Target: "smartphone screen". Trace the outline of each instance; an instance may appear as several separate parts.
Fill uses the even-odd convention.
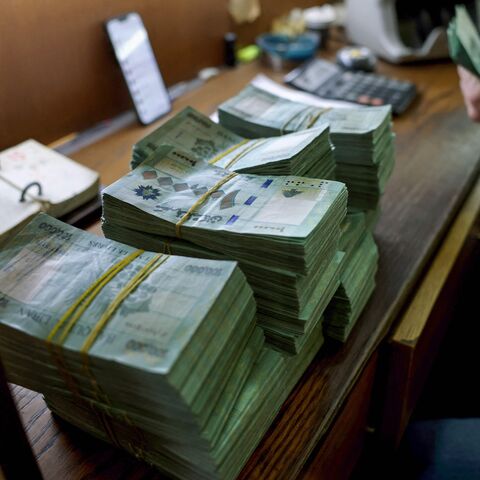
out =
[[[148,124],[170,111],[171,105],[170,98],[159,69],[146,30],[139,14],[134,12],[111,19],[106,22],[106,29],[125,79],[139,119],[142,124]]]

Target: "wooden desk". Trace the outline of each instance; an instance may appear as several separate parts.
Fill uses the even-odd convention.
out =
[[[395,120],[395,130],[397,134],[397,165],[382,201],[383,214],[374,233],[380,249],[380,263],[377,278],[377,289],[347,343],[339,348],[329,344],[318,354],[288,399],[271,427],[240,475],[242,479],[290,479],[300,476],[304,478],[344,478],[350,473],[361,447],[373,383],[381,352],[379,346],[384,340],[400,311],[407,305],[409,297],[477,178],[480,147],[480,127],[471,123],[466,117],[453,64],[444,63],[403,67],[381,66],[381,71],[416,82],[420,91],[420,98],[405,115]],[[162,477],[148,467],[125,454],[86,435],[52,417],[39,395],[16,386],[14,392],[42,471],[47,479],[66,478],[85,478],[96,479],[119,478],[138,479]],[[128,171],[132,145],[157,125],[146,128],[134,125],[72,156],[77,160],[100,171],[103,184],[109,184]],[[176,102],[174,113],[188,104],[208,114],[222,101],[237,92],[256,74],[265,70],[255,63],[226,73]],[[96,225],[91,230],[98,233],[100,227]]]

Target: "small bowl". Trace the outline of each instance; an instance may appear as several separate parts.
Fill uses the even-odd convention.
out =
[[[318,46],[319,38],[315,35],[310,33],[306,33],[295,37],[290,37],[286,35],[276,34],[264,34],[257,37],[256,42],[263,52],[267,54],[279,57],[283,60],[298,61],[303,61],[313,57]]]

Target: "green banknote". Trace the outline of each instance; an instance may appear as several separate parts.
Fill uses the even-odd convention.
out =
[[[360,142],[367,139],[378,140],[384,133],[390,129],[391,117],[391,108],[388,106],[361,108],[324,109],[289,100],[270,93],[253,85],[247,85],[240,93],[221,104],[218,109],[220,123],[227,128],[248,138],[256,138],[260,136],[276,136],[329,124],[332,139],[339,135],[355,136]]]
[[[450,54],[455,63],[463,66],[478,76],[480,76],[480,37],[478,31],[473,22],[465,6],[456,5],[456,15],[451,21],[448,28],[448,37]]]
[[[300,276],[277,268],[261,266],[258,262],[240,261],[240,265],[254,291],[257,304],[257,322],[264,330],[269,345],[285,353],[300,354],[311,329],[320,321],[325,309],[339,285],[340,266],[344,263],[337,257],[343,253],[337,252],[340,229],[334,229],[322,249],[322,253],[309,275]],[[182,239],[173,239],[113,225],[106,221],[101,225],[106,237],[144,249],[161,252],[168,251],[175,255],[211,258],[228,258],[216,252],[210,251]]]
[[[103,231],[107,237],[138,247],[158,251],[168,251],[178,255],[223,259],[236,259],[253,289],[258,306],[258,323],[265,331],[268,343],[284,352],[295,354],[300,352],[308,334],[320,320],[326,307],[338,286],[338,263],[332,264],[337,250],[341,223],[346,215],[346,189],[341,183],[300,177],[276,177],[236,174],[204,162],[170,145],[158,148],[155,155],[104,191]]]
[[[155,155],[103,191],[104,210],[103,215],[107,222],[134,230],[175,238],[180,237],[202,247],[222,253],[233,259],[250,261],[300,274],[307,274],[317,258],[323,242],[332,228],[338,228],[345,214],[347,194],[344,184],[338,182],[290,176],[264,176],[233,173],[202,161],[190,154],[175,147],[165,146],[158,149]]]
[[[374,290],[375,286],[375,276],[378,265],[379,254],[373,236],[367,226],[367,220],[363,212],[348,214],[342,226],[339,248],[345,254],[342,260],[340,270],[340,284],[325,312],[324,333],[328,336],[340,341],[345,342]]]
[[[10,381],[57,398],[60,403],[72,401],[89,410],[94,408],[141,431],[153,433],[163,440],[165,455],[181,455],[186,463],[212,465],[210,451],[224,427],[261,350],[264,335],[255,326],[255,304],[252,291],[243,275],[234,262],[179,257],[140,251],[116,242],[96,237],[40,214],[0,251],[0,353]],[[137,439],[130,436],[128,441],[136,443]]]
[[[231,170],[244,173],[309,176],[315,178],[333,178],[335,166],[330,140],[328,122],[304,132],[295,132],[282,138],[268,138],[249,140],[237,135],[190,107],[188,107],[134,145],[131,167],[135,168],[142,162],[149,158],[162,145],[171,145],[182,149],[209,163]]]
[[[248,85],[239,94],[223,103],[219,108],[219,118],[222,125],[241,135],[253,138],[271,135],[282,135],[311,128],[328,123],[330,127],[330,135],[334,148],[334,155],[336,163],[335,178],[347,185],[349,192],[349,207],[363,210],[375,210],[386,183],[393,171],[395,154],[394,149],[394,137],[391,127],[391,110],[389,106],[361,108],[324,109],[289,100],[252,85]]]
[[[112,431],[114,432],[116,443],[137,457],[155,465],[172,478],[191,480],[234,480],[267,431],[288,395],[318,351],[323,340],[320,322],[309,337],[302,354],[294,357],[286,357],[270,349],[264,348],[248,377],[230,412],[228,421],[211,449],[209,460],[196,465],[175,446],[168,445],[157,432],[140,430],[117,418],[110,419],[108,430],[105,424],[104,412],[96,406],[88,408],[77,402],[50,394],[45,399],[50,409],[68,421],[104,440],[112,442]]]

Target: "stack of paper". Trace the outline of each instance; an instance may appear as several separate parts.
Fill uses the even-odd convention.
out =
[[[182,149],[211,164],[237,172],[267,175],[293,175],[329,179],[334,177],[335,163],[329,138],[329,127],[327,123],[308,131],[292,133],[282,138],[267,138],[248,140],[228,130],[192,108],[188,107],[134,145],[131,165],[132,169],[150,157],[161,145],[171,145]]]
[[[200,257],[238,260],[256,294],[260,325],[264,327],[268,340],[279,347],[294,353],[303,344],[297,338],[310,330],[319,321],[338,281],[339,259],[335,260],[341,223],[346,213],[347,191],[342,183],[299,177],[271,177],[237,174],[211,165],[173,147],[165,146],[158,149],[155,155],[117,182],[104,190],[104,233],[109,237],[136,246],[146,246],[150,249]]]
[[[0,153],[0,244],[5,242],[26,224],[40,211],[48,212],[52,216],[59,217],[72,211],[97,195],[99,187],[99,174],[73,161],[33,140],[28,140],[18,145]],[[21,202],[22,190],[31,185]]]
[[[480,37],[477,29],[471,19],[466,8],[461,4],[456,7],[456,15],[452,20],[448,28],[448,37],[450,54],[455,63],[461,65],[476,75],[480,77]]]
[[[365,216],[362,212],[354,214],[348,214],[344,222],[339,247],[345,254],[342,261],[340,276],[340,285],[325,313],[324,330],[325,334],[338,340],[345,342],[375,288],[375,276],[378,265],[378,250],[373,237],[365,222]]]
[[[219,120],[226,128],[246,137],[253,138],[268,136],[276,136],[329,124],[331,140],[334,146],[334,153],[336,164],[336,179],[347,184],[349,195],[349,206],[363,210],[374,210],[394,167],[394,136],[391,129],[391,110],[389,106],[361,108],[324,109],[285,99],[249,84],[239,94],[223,103],[219,108]]]
[[[39,215],[0,252],[0,352],[9,380],[45,394],[56,412],[94,434],[100,423],[111,441],[130,449],[175,477],[211,479],[217,476],[219,464],[216,451],[232,420],[232,413],[245,391],[244,386],[261,351],[263,340],[261,330],[255,327],[255,304],[252,291],[234,262],[186,258],[141,251],[79,231],[45,215]],[[232,444],[227,439],[224,450]]]

